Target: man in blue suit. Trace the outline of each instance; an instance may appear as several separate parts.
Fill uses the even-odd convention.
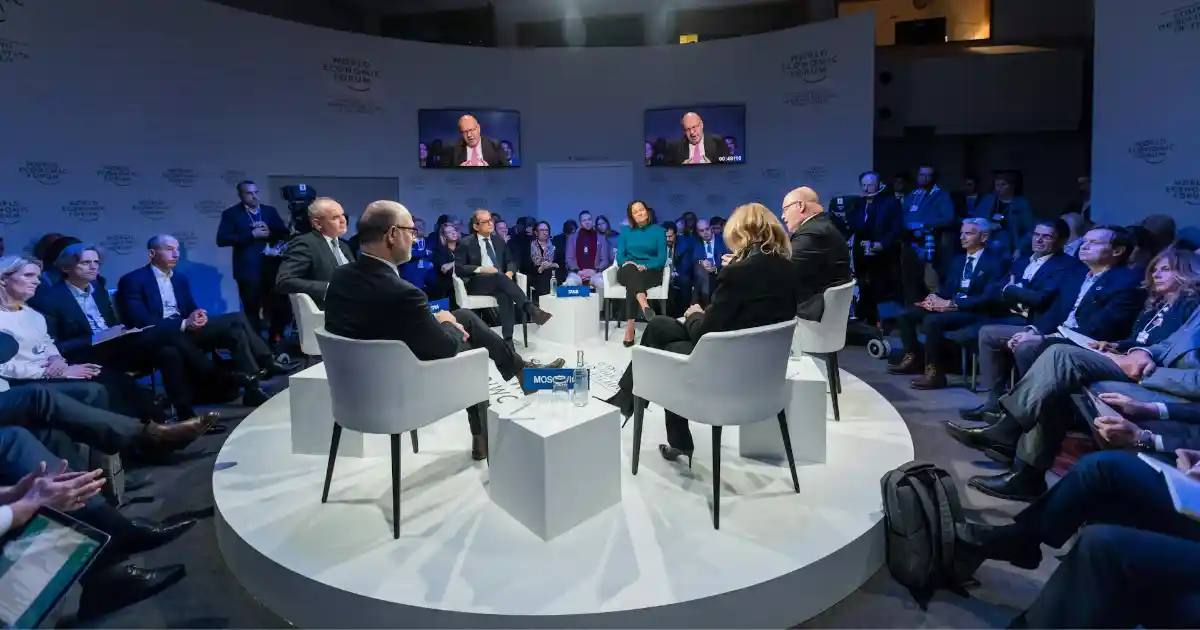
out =
[[[1038,222],[1034,228],[1031,240],[1032,256],[1017,260],[1009,275],[997,279],[990,288],[996,301],[1003,303],[1009,313],[983,326],[978,335],[980,372],[983,385],[989,392],[987,402],[973,409],[961,410],[960,415],[969,420],[981,420],[983,412],[999,412],[998,398],[1004,393],[1012,353],[1008,346],[1009,340],[1015,335],[1030,329],[1049,328],[1051,323],[1047,318],[1055,316],[1051,310],[1064,283],[1086,272],[1086,268],[1076,257],[1063,254],[1063,248],[1071,233],[1069,227],[1062,218]]]
[[[944,354],[946,333],[974,324],[996,313],[997,305],[990,298],[987,289],[991,282],[1007,273],[1009,264],[1002,256],[986,249],[989,223],[982,219],[966,219],[960,230],[960,243],[965,253],[953,262],[938,291],[906,310],[899,318],[899,327],[906,354],[898,365],[888,368],[892,374],[918,374],[924,371],[924,376],[912,381],[910,385],[916,389],[934,389],[946,387],[947,382],[945,370],[940,363]],[[923,361],[919,352],[918,329],[926,335]]]
[[[155,327],[171,327],[182,332],[181,339],[206,352],[219,348],[229,350],[236,380],[244,389],[243,404],[254,407],[267,399],[257,384],[260,379],[289,371],[289,367],[276,361],[262,338],[251,329],[245,317],[239,313],[229,313],[212,317],[195,303],[187,278],[173,271],[179,260],[179,243],[173,236],[163,234],[152,237],[148,243],[149,264],[122,276],[118,283],[117,306],[126,325],[140,328]]]
[[[252,330],[257,334],[262,334],[262,317],[260,313],[265,312],[270,322],[269,338],[275,340],[280,337],[287,322],[277,301],[287,298],[272,294],[279,265],[278,245],[289,238],[290,230],[274,207],[260,204],[258,187],[253,181],[245,180],[236,185],[240,202],[222,212],[216,238],[217,247],[233,247],[232,268],[243,310]]]
[[[696,230],[697,238],[692,240],[690,244],[692,257],[689,265],[693,282],[693,303],[705,308],[708,306],[714,287],[714,280],[723,265],[722,257],[730,252],[722,238],[716,238],[708,221],[701,219],[696,222]]]

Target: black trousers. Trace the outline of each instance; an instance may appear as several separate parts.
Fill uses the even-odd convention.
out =
[[[524,361],[512,346],[490,329],[473,311],[462,309],[451,313],[468,334],[468,339],[459,342],[459,351],[483,348],[487,350],[489,357],[505,381],[515,378],[521,379],[524,368]],[[487,402],[468,408],[468,418],[472,435],[482,435],[486,419]]]
[[[477,274],[468,278],[465,283],[468,294],[474,295],[489,296],[495,298],[498,304],[503,338],[507,340],[512,339],[518,312],[526,316],[531,304],[523,292],[513,279],[502,273],[492,274]]]
[[[966,312],[932,312],[911,306],[902,313],[897,322],[905,353],[914,353],[919,345],[918,332],[923,332],[926,336],[924,351],[926,363],[939,365],[950,344],[944,335],[982,320],[978,314]]]
[[[253,376],[273,361],[270,349],[259,334],[254,332],[245,316],[240,313],[228,313],[209,318],[206,325],[196,330],[186,331],[184,343],[189,342],[204,352],[220,349],[224,349],[230,352],[235,372]],[[169,320],[160,325],[178,325],[177,320]]]
[[[689,355],[697,342],[690,338],[684,325],[672,318],[660,315],[651,319],[644,332],[640,344],[645,347],[664,350],[675,353]],[[687,419],[669,410],[665,410],[667,439],[670,446],[690,453],[695,449]],[[631,415],[633,407],[633,389],[634,375],[631,363],[620,376],[618,393],[611,401],[622,410],[623,415]]]
[[[858,320],[873,325],[879,322],[878,306],[882,303],[902,300],[898,257],[890,244],[885,244],[885,249],[869,256],[863,254],[861,245],[854,250],[854,267],[859,289],[859,298],[856,305],[855,314]]]
[[[627,320],[635,319],[640,311],[640,305],[634,297],[638,294],[644,294],[650,289],[661,285],[663,276],[663,268],[647,268],[642,271],[630,263],[619,267],[616,275],[618,283],[627,289],[627,297],[625,304],[625,314]]]
[[[549,268],[542,271],[538,271],[532,272],[529,276],[530,285],[533,289],[532,293],[535,300],[540,296],[549,294],[551,289],[551,280],[557,270]]]
[[[277,257],[264,257],[259,277],[238,279],[237,284],[242,310],[252,330],[261,337],[263,329],[263,317],[267,320],[268,338],[273,341],[282,336],[284,330],[291,319],[290,306],[287,296],[280,296],[273,291],[279,264]]]
[[[694,278],[693,287],[692,303],[697,304],[706,309],[710,302],[715,279],[718,270],[715,266],[713,272],[708,272],[698,261],[691,270],[692,278]]]

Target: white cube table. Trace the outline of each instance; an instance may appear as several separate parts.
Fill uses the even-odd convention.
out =
[[[617,408],[594,399],[585,407],[576,407],[569,403],[551,403],[546,391],[512,404],[491,406],[488,413],[489,473],[488,489],[491,500],[543,540],[551,540],[621,501],[620,415]],[[526,400],[533,401],[522,408]]]
[[[790,391],[786,412],[789,433],[796,462],[824,463],[826,459],[826,423],[827,397],[825,377],[812,357],[805,356],[788,361],[787,381]],[[739,453],[742,457],[787,461],[777,417],[772,417],[762,421],[739,426]]]
[[[330,394],[324,363],[319,363],[289,376],[288,390],[290,407],[292,453],[327,456],[329,452],[333,423]],[[338,456],[343,457],[389,457],[390,444],[387,436],[367,435],[351,430],[344,430],[340,438]]]
[[[599,311],[600,307],[599,297],[594,293],[586,297],[569,297],[561,298],[551,295],[541,296],[539,306],[553,317],[538,329],[538,337],[548,341],[569,345],[577,344],[586,340],[599,337],[600,329]]]

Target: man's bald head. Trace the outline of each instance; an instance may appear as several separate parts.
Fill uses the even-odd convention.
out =
[[[782,212],[782,218],[789,231],[793,232],[807,219],[824,211],[817,193],[809,187],[799,187],[788,193],[784,198]]]
[[[474,116],[468,114],[461,117],[458,122],[458,128],[465,144],[469,147],[474,148],[479,145],[481,134],[480,126],[477,120]]]
[[[414,238],[414,223],[411,213],[401,204],[387,199],[369,203],[358,222],[358,234],[361,250],[365,253],[399,264],[407,261],[411,256],[411,250]]]
[[[704,124],[702,119],[696,112],[687,112],[680,121],[689,144],[696,145],[703,141],[704,133]]]
[[[334,199],[326,197],[319,197],[310,204],[308,211],[308,217],[312,226],[323,235],[332,238],[340,237],[346,230],[346,220],[343,207]]]

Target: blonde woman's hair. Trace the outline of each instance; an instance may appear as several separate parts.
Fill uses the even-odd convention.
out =
[[[737,207],[724,225],[723,237],[735,260],[741,260],[747,256],[752,246],[758,246],[763,253],[787,258],[791,258],[791,246],[787,233],[773,212],[760,203],[751,203]]]
[[[1155,289],[1153,280],[1154,270],[1162,261],[1166,261],[1179,280],[1179,297],[1196,297],[1200,291],[1200,257],[1191,251],[1184,249],[1179,249],[1173,245],[1161,252],[1152,259],[1147,268],[1143,287],[1147,290],[1148,296],[1145,309],[1159,308],[1167,296],[1158,294]]]
[[[8,281],[11,276],[19,271],[29,265],[35,265],[40,271],[42,268],[42,263],[34,258],[16,255],[0,257],[0,307],[8,308],[12,306],[12,301],[8,293],[7,288]]]

